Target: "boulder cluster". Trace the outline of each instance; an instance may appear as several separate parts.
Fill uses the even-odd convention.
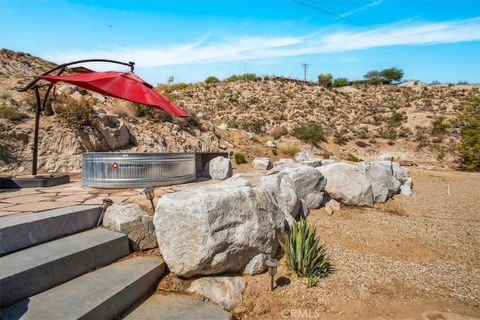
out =
[[[219,183],[174,193],[164,196],[158,201],[153,221],[158,244],[163,257],[172,272],[178,275],[187,277],[235,272],[260,273],[265,270],[265,259],[278,255],[280,238],[294,221],[309,214],[309,209],[318,208],[324,205],[333,212],[339,210],[339,203],[354,206],[372,206],[376,203],[385,201],[399,192],[409,195],[411,191],[412,181],[407,170],[390,159],[360,162],[353,164],[341,162],[334,158],[325,160],[314,159],[313,155],[307,153],[296,155],[296,161],[280,161],[263,176],[257,172],[249,174],[237,174]]]

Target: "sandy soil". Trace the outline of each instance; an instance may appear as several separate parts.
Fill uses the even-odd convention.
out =
[[[421,319],[421,313],[428,311],[458,312],[465,315],[480,316],[480,174],[448,171],[432,171],[413,169],[411,174],[414,179],[414,194],[410,197],[398,196],[384,204],[369,208],[342,207],[341,211],[331,216],[322,209],[312,211],[308,220],[316,224],[322,241],[327,247],[335,271],[319,282],[318,287],[307,289],[304,281],[289,273],[282,258],[277,277],[277,287],[273,292],[269,291],[269,275],[245,276],[248,283],[242,303],[233,312],[238,319]],[[158,290],[182,292],[188,288],[189,281],[183,281],[170,274],[161,281]]]

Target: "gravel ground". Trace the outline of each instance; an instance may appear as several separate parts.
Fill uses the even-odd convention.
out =
[[[280,285],[273,293],[268,291],[269,276],[265,274],[254,277],[246,277],[249,284],[244,295],[244,302],[235,310],[238,317],[244,319],[318,318],[325,319],[370,319],[378,317],[388,319],[419,319],[422,312],[431,310],[450,311],[480,316],[480,174],[445,171],[430,171],[417,169],[411,171],[414,182],[414,194],[410,197],[398,196],[384,204],[377,205],[373,208],[353,208],[343,207],[339,213],[330,216],[322,209],[312,211],[308,221],[317,224],[321,240],[327,246],[335,271],[314,288],[306,289],[303,280],[289,274],[284,266],[279,268]]]

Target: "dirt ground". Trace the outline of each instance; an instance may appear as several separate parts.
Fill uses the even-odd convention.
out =
[[[414,191],[412,197],[398,196],[373,208],[342,207],[341,211],[329,216],[324,209],[313,210],[307,220],[316,224],[321,239],[328,249],[334,271],[314,288],[306,289],[305,280],[288,273],[283,258],[276,278],[277,287],[273,292],[269,291],[270,275],[244,276],[248,283],[242,302],[233,312],[238,319],[422,319],[421,314],[428,311],[454,312],[469,316],[480,316],[480,174],[449,171],[431,171],[412,168],[411,173],[414,180]],[[182,292],[188,288],[189,281],[183,281],[170,274],[161,281],[158,290]]]

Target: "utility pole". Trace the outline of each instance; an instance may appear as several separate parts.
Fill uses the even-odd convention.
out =
[[[304,69],[304,81],[307,81],[307,69],[308,69],[310,65],[305,63],[303,63],[302,66]]]

